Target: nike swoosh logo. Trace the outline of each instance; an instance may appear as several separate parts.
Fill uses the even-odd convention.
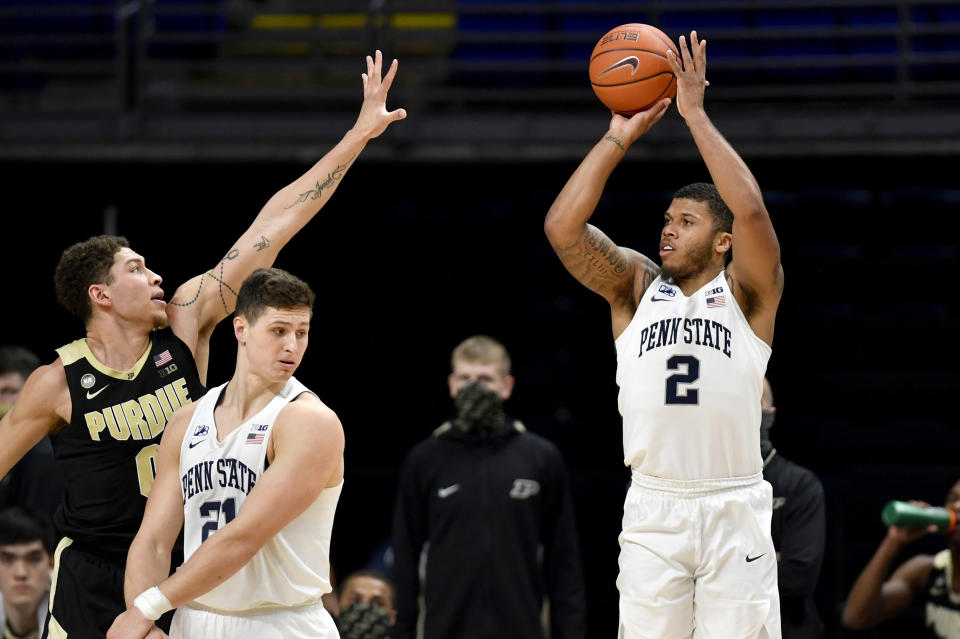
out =
[[[96,391],[94,392],[87,391],[86,395],[87,400],[92,399],[101,393],[105,390],[111,385],[109,384],[108,384]]]
[[[637,56],[628,56],[615,63],[598,74],[598,78],[618,68],[625,66],[632,66],[631,75],[633,75],[636,71],[639,64],[639,60]]]
[[[458,483],[447,487],[438,489],[438,496],[441,498],[445,498],[456,492],[460,489],[460,485]]]
[[[198,440],[200,441],[191,442],[188,444],[188,448],[191,449],[197,445],[201,443],[206,440]]]
[[[749,555],[750,554],[746,555],[746,562],[752,562],[764,556],[765,556],[766,553],[762,553],[762,554],[751,558]]]
[[[669,298],[661,298],[653,297],[652,296],[651,301],[655,302],[668,301],[674,301],[673,299]]]

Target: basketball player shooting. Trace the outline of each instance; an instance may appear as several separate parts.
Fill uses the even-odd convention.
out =
[[[379,51],[366,58],[366,73],[362,73],[363,101],[356,123],[332,149],[302,176],[276,193],[216,266],[184,283],[166,302],[160,278],[122,237],[99,236],[74,245],[63,253],[55,277],[58,300],[85,323],[86,336],[57,350],[59,358],[32,373],[13,407],[0,422],[0,479],[44,436],[50,434],[56,458],[65,478],[66,497],[54,519],[61,540],[56,553],[46,637],[103,637],[115,617],[124,610],[123,561],[143,516],[145,503],[154,481],[160,437],[173,411],[203,395],[207,368],[210,335],[218,323],[233,312],[238,287],[254,269],[271,265],[282,247],[325,205],[367,143],[406,115],[404,109],[386,111],[386,97],[398,67],[395,60],[381,81],[382,56]]]
[[[305,356],[314,295],[307,284],[281,269],[259,269],[246,279],[239,292],[233,327],[238,344],[236,369],[231,381],[210,390],[203,398],[173,415],[160,445],[158,472],[142,523],[127,557],[124,591],[129,608],[117,618],[107,634],[108,639],[140,639],[151,632],[160,637],[153,621],[177,606],[169,636],[179,639],[202,638],[215,639],[337,639],[337,629],[320,598],[332,589],[329,578],[329,546],[335,511],[342,486],[344,437],[339,418],[292,375]],[[172,547],[183,524],[185,564],[167,579]]]
[[[704,109],[706,44],[692,31],[689,44],[680,37],[681,57],[665,52],[678,82],[677,105],[715,184],[692,184],[678,190],[665,213],[659,244],[660,266],[636,251],[617,245],[589,222],[607,180],[630,146],[663,116],[670,102],[667,98],[630,118],[613,114],[608,131],[583,160],[552,205],[545,220],[545,232],[566,269],[585,286],[609,302],[618,363],[619,406],[623,419],[624,462],[632,468],[632,482],[624,507],[619,573],[621,639],[739,638],[777,638],[781,637],[775,552],[770,536],[772,491],[761,475],[760,437],[760,398],[783,282],[779,246],[758,185],[748,168],[711,122]]]

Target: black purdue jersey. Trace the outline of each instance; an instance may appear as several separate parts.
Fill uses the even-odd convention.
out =
[[[91,552],[109,558],[122,559],[138,530],[155,474],[160,440],[167,421],[175,410],[200,398],[204,393],[192,352],[169,328],[152,331],[150,346],[131,371],[119,371],[109,368],[96,359],[83,338],[56,350],[63,363],[72,404],[72,413],[69,425],[51,437],[56,459],[63,473],[65,484],[64,502],[53,517],[58,533]]]
[[[950,550],[946,549],[934,556],[933,564],[924,590],[925,600],[924,604],[927,632],[925,636],[937,639],[960,639],[960,594],[952,590],[953,567]]]

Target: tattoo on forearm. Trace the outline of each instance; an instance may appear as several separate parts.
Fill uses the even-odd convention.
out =
[[[621,140],[611,134],[606,137],[605,140],[610,141],[616,145],[622,150],[625,150],[625,147]]]
[[[346,163],[339,165],[331,172],[323,182],[317,181],[315,188],[301,193],[295,201],[285,207],[285,209],[289,209],[295,205],[310,200],[315,200],[320,198],[323,190],[327,189],[337,183],[342,177],[347,168],[349,167],[354,158],[350,158]]]
[[[270,246],[270,241],[265,236],[261,235],[261,240],[254,244],[254,248],[256,248],[258,252],[263,250]]]

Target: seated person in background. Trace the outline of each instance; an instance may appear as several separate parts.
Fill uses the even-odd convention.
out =
[[[52,528],[45,522],[22,509],[14,507],[0,511],[0,624],[3,630],[3,639],[36,639],[41,633],[46,615],[55,543]]]
[[[919,529],[890,526],[881,544],[854,584],[843,610],[843,625],[849,629],[860,630],[871,628],[898,615],[915,601],[925,602],[926,633],[918,629],[914,637],[928,637],[946,639],[960,639],[960,576],[955,569],[960,558],[960,529],[955,529],[948,538],[948,548],[933,556],[924,554],[915,556],[901,565],[887,578],[895,559],[906,545],[926,535],[938,531],[934,525]],[[960,514],[960,480],[948,492],[945,507]],[[927,506],[924,502],[910,502],[916,505]]]
[[[26,508],[51,520],[63,497],[63,483],[61,473],[55,462],[53,450],[49,438],[45,437],[24,455],[0,481],[0,509],[15,506]],[[9,410],[30,374],[42,363],[34,353],[20,346],[1,346],[0,351],[0,419]]]
[[[823,628],[813,598],[825,551],[826,523],[824,492],[820,481],[813,472],[783,457],[773,446],[770,435],[776,413],[771,385],[765,377],[761,399],[761,454],[763,458],[763,477],[771,484],[773,491],[771,534],[777,555],[778,583],[780,598],[782,639],[820,639],[823,635]]]
[[[396,611],[394,605],[394,589],[392,583],[382,574],[376,571],[362,570],[351,574],[343,581],[338,601],[340,614],[338,622],[341,639],[386,639],[396,620]]]

